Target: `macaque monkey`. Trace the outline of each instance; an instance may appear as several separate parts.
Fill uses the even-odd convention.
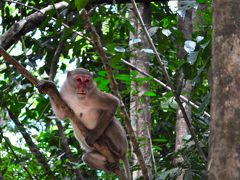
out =
[[[125,131],[118,121],[114,117],[115,112],[119,104],[119,99],[111,94],[102,92],[98,89],[94,81],[91,73],[87,70],[83,68],[79,68],[72,71],[68,71],[67,78],[60,90],[60,94],[62,98],[74,112],[78,119],[89,131],[85,138],[80,131],[75,123],[72,123],[73,128],[76,139],[78,140],[81,146],[86,152],[82,157],[83,161],[91,167],[97,169],[103,170],[107,172],[111,172],[114,166],[118,165],[119,160],[122,159],[124,162],[126,175],[130,180],[130,174],[128,161],[127,156],[127,149],[128,145]],[[105,144],[114,155],[116,158],[116,164],[109,164],[104,156],[97,152],[93,146],[93,145],[98,139]],[[66,116],[64,112],[50,97],[51,106],[54,112],[58,119],[64,119]]]

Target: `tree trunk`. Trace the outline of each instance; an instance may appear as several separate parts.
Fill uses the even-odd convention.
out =
[[[149,83],[145,82],[141,84],[135,81],[131,81],[131,98],[130,109],[131,123],[134,130],[137,138],[141,139],[140,144],[141,150],[143,154],[145,162],[147,166],[149,175],[149,179],[152,179],[152,148],[151,137],[149,128],[151,124],[150,123],[150,118],[149,103],[150,99],[146,96],[144,96],[144,92],[149,91]],[[135,33],[130,33],[130,40],[137,39],[141,39],[141,42],[137,44],[142,48],[149,48],[149,44],[147,39],[144,33],[133,9],[131,4],[129,6],[129,18],[131,22],[135,29]],[[134,56],[130,58],[130,62],[139,68],[146,72],[149,72],[149,56],[145,53],[140,50],[142,49],[136,48],[130,44],[132,51],[132,55]],[[151,14],[150,4],[139,4],[139,9],[141,14],[144,19],[146,26],[148,27],[150,26]],[[140,170],[133,172],[133,180],[138,178],[143,175]],[[133,155],[133,163],[137,165],[137,159],[135,155]],[[145,77],[143,75],[139,74],[135,78]]]
[[[212,73],[213,83],[211,87],[212,92],[211,113],[212,118],[210,124],[209,154],[208,165],[209,175],[208,180],[239,180],[240,178],[240,116],[240,58],[240,20],[239,15],[240,5],[239,0],[215,0],[213,3],[213,46]]]
[[[183,116],[182,112],[179,107],[177,110],[176,121],[176,134],[175,151],[181,150],[184,146],[184,142],[183,140],[185,136],[189,134],[188,127]],[[192,38],[192,9],[187,9],[185,15],[186,16],[182,17],[178,16],[178,29],[183,33],[185,41],[186,40],[191,40]],[[183,79],[185,78],[181,69],[178,73],[179,75],[177,80],[180,87],[179,90],[188,96],[191,92],[192,88],[191,81]],[[183,47],[183,45],[181,45],[177,47],[177,57],[182,60],[186,59],[186,52]],[[189,118],[190,116],[191,118],[191,106],[185,103],[184,102],[184,107]],[[180,8],[190,1],[183,1],[179,0],[178,3],[178,7]],[[181,156],[177,158],[176,157],[175,162],[176,164],[179,163],[183,162],[183,158]],[[181,174],[177,178],[177,180],[183,180],[184,176],[184,169]],[[189,95],[187,98],[190,99]]]

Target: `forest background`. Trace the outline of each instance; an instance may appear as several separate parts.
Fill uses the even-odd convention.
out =
[[[135,1],[119,0],[114,1],[90,0],[86,7],[87,13],[81,12],[79,1],[44,1],[24,0],[18,1],[4,0],[0,1],[1,15],[0,38],[1,54],[7,51],[10,56],[20,63],[33,75],[39,79],[47,79],[54,80],[59,88],[62,84],[66,76],[66,72],[77,67],[83,67],[95,72],[95,80],[100,90],[112,93],[118,96],[123,104],[116,113],[117,119],[121,122],[128,133],[129,145],[129,158],[134,179],[142,178],[148,179],[207,179],[207,162],[210,114],[210,87],[212,79],[212,75],[210,66],[212,57],[212,0],[198,0],[172,1],[168,2],[164,0],[138,2],[136,9]],[[83,163],[81,157],[83,153],[74,137],[69,120],[58,121],[51,111],[48,95],[39,94],[36,87],[16,70],[16,66],[7,63],[5,57],[0,59],[0,179],[45,179],[52,178],[61,179],[66,178],[107,179],[117,177],[98,170],[93,170]],[[139,161],[143,157],[143,162]],[[173,8],[174,3],[177,7]]]

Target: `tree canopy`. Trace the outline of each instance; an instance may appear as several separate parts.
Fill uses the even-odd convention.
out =
[[[152,47],[142,49],[141,44],[142,39],[136,38],[131,39],[130,34],[136,30],[129,18],[129,1],[116,1],[90,0],[86,7],[91,23],[87,27],[83,13],[79,12],[74,1],[59,2],[54,0],[47,1],[21,0],[23,1],[2,0],[0,4],[1,9],[0,44],[9,54],[29,71],[36,79],[49,79],[54,80],[59,88],[62,84],[66,76],[66,72],[77,67],[83,67],[95,72],[94,78],[99,89],[106,92],[119,93],[127,113],[130,111],[130,94],[137,94],[131,88],[131,81],[141,85],[147,81],[151,83],[149,91],[144,93],[142,97],[150,97],[150,104],[151,120],[150,124],[152,147],[155,160],[156,171],[152,176],[157,179],[173,179],[179,175],[184,168],[185,177],[191,179],[197,179],[206,177],[206,167],[192,135],[184,136],[185,147],[177,152],[174,151],[176,133],[175,129],[177,102],[176,98],[181,92],[181,84],[178,80],[179,72],[183,72],[184,79],[191,80],[192,90],[190,96],[192,108],[192,121],[191,125],[203,153],[207,155],[208,143],[208,125],[210,116],[205,112],[209,112],[210,94],[210,86],[209,71],[211,55],[211,38],[212,18],[211,1],[200,0],[189,2],[182,6],[177,11],[172,8],[167,1],[144,1],[139,3],[149,3],[151,8],[151,27],[147,30],[157,50],[157,54]],[[0,175],[5,179],[17,178],[22,179],[74,178],[82,176],[88,179],[110,178],[114,176],[101,171],[93,170],[82,162],[81,156],[83,152],[75,138],[69,120],[58,121],[51,111],[48,96],[44,94],[39,94],[37,88],[30,82],[11,64],[0,57]],[[183,34],[177,27],[178,17],[183,17],[189,9],[194,10],[192,39],[186,40]],[[128,64],[128,60],[134,56],[132,46],[149,56],[149,75],[144,74],[142,70]],[[127,128],[122,107],[117,112],[117,119]],[[185,50],[186,54],[182,59],[177,56],[178,46]],[[168,81],[158,61],[158,54],[169,76]],[[141,169],[139,164],[131,164],[131,172]],[[91,28],[92,24],[100,38],[95,40]],[[176,164],[173,160],[181,155],[185,161]],[[116,82],[114,85],[109,74],[109,67]],[[169,91],[169,86],[169,79],[176,91]],[[139,146],[144,146],[144,139],[138,138]],[[136,76],[139,72],[145,75],[142,77]],[[183,91],[180,98],[186,96]],[[104,65],[103,57],[107,59]],[[117,86],[118,91],[113,86]],[[97,43],[98,39],[101,46]]]

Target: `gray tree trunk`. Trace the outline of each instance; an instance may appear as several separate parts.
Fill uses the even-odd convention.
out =
[[[211,87],[212,92],[211,113],[210,130],[208,167],[209,173],[209,180],[240,180],[240,12],[240,5],[239,0],[215,0],[213,3],[213,32],[212,51],[213,55],[212,64],[212,77],[213,83]]]
[[[152,179],[152,148],[151,137],[149,128],[151,124],[150,123],[150,119],[151,119],[150,115],[149,104],[150,97],[144,96],[144,92],[149,91],[149,83],[145,81],[142,85],[137,82],[133,81],[131,83],[131,93],[130,97],[131,101],[130,106],[130,115],[133,129],[134,129],[137,139],[141,139],[140,144],[141,150],[143,154],[148,170],[149,174],[149,179]],[[149,44],[147,39],[135,14],[133,10],[131,5],[129,5],[129,18],[131,22],[135,29],[135,33],[130,33],[130,40],[137,39],[141,39],[141,42],[137,44],[142,48],[149,48]],[[140,50],[142,49],[136,48],[130,44],[132,51],[132,57],[130,58],[130,62],[139,68],[146,72],[149,72],[149,56],[145,53]],[[150,4],[146,4],[142,5],[138,5],[141,14],[147,27],[151,26],[150,25],[151,13],[150,8]],[[137,179],[142,175],[141,171],[133,171],[133,179]],[[133,155],[133,163],[137,165],[137,160],[135,155]],[[139,78],[145,76],[139,74],[135,77]]]
[[[177,110],[176,121],[176,134],[175,151],[181,150],[184,146],[184,137],[189,134],[188,128],[183,116],[182,112],[179,107]],[[187,9],[185,15],[186,16],[182,17],[178,16],[178,29],[183,33],[185,41],[186,40],[191,40],[192,38],[192,9]],[[191,81],[187,80],[185,80],[183,76],[183,72],[180,70],[178,78],[178,83],[182,89],[180,89],[182,93],[183,93],[189,97],[187,98],[191,98],[188,96],[191,92],[192,88]],[[186,52],[183,47],[184,46],[178,46],[177,53],[177,57],[180,59],[184,60],[186,57]],[[191,118],[191,106],[184,103],[184,107],[189,118],[190,116]],[[185,1],[179,0],[178,3],[178,7],[180,8],[190,2],[192,0],[183,0]],[[175,159],[175,163],[179,163],[183,162],[183,158],[181,156]],[[184,169],[181,174],[177,178],[177,180],[183,180],[184,176]]]

